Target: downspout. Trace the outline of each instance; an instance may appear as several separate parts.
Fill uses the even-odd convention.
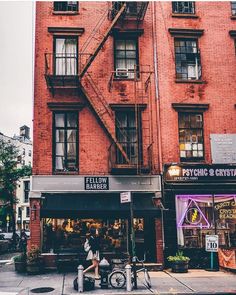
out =
[[[156,27],[157,29],[156,18],[156,0],[150,3],[152,3],[152,28],[153,50],[154,73],[155,93],[156,119],[157,133],[158,147],[159,169],[161,177],[161,193],[163,197],[163,167],[162,154],[161,129],[160,108],[159,84],[158,81],[158,68],[157,47],[157,34]],[[160,210],[161,210],[161,217],[162,239],[162,249],[164,252],[165,246],[165,238],[164,227],[163,204]],[[164,263],[164,256],[163,258],[163,265]]]
[[[160,109],[160,100],[159,95],[158,74],[158,66],[157,49],[157,45],[156,18],[156,1],[152,1],[154,2],[151,2],[152,6],[152,33],[153,45],[154,73],[155,93],[156,116],[157,134],[158,143],[158,147],[159,169],[161,175],[163,173],[162,168],[163,164],[162,157],[162,151],[161,134],[161,130]]]

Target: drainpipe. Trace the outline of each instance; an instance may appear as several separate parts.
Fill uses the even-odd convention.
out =
[[[153,48],[154,76],[155,89],[155,93],[156,117],[157,133],[158,145],[159,165],[159,170],[161,175],[162,173],[162,168],[163,164],[162,159],[162,151],[161,134],[161,130],[160,109],[160,99],[159,95],[158,74],[158,68],[157,47],[157,37],[156,26],[157,28],[156,21],[156,3],[154,0],[152,3],[151,1],[152,13],[152,30]]]

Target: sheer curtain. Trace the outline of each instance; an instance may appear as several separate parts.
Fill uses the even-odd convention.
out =
[[[57,39],[56,40],[56,57],[55,55],[56,63],[56,75],[73,75],[77,74],[77,52],[76,39],[69,39],[59,38]]]

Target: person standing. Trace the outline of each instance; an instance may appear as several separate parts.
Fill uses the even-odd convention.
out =
[[[100,259],[99,246],[99,239],[97,235],[96,234],[96,229],[92,228],[90,230],[90,236],[88,236],[85,243],[86,247],[85,252],[87,248],[88,254],[86,260],[90,260],[92,261],[92,265],[91,265],[83,271],[84,274],[90,270],[94,269],[95,271],[95,279],[99,279],[98,268],[99,263]]]

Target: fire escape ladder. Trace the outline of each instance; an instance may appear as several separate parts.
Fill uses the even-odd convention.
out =
[[[101,92],[98,88],[96,84],[93,80],[90,74],[87,72],[84,76],[83,80],[81,82],[80,88],[82,92],[88,101],[100,122],[110,137],[113,142],[124,158],[128,165],[130,163],[130,159],[128,158],[127,154],[121,144],[117,141],[116,137],[116,133],[115,129],[118,128],[119,130],[119,125],[116,121],[113,113],[109,105]]]
[[[115,25],[122,14],[125,10],[126,8],[126,4],[123,4],[118,12],[112,21],[112,22],[106,31],[103,35],[103,39],[101,41],[97,46],[94,51],[89,57],[80,74],[80,78],[82,78],[85,74],[92,63],[96,57],[98,53],[105,43],[109,36],[112,29]],[[94,35],[92,38],[96,38]],[[86,48],[88,45],[87,43]],[[100,23],[99,26],[101,25]]]

